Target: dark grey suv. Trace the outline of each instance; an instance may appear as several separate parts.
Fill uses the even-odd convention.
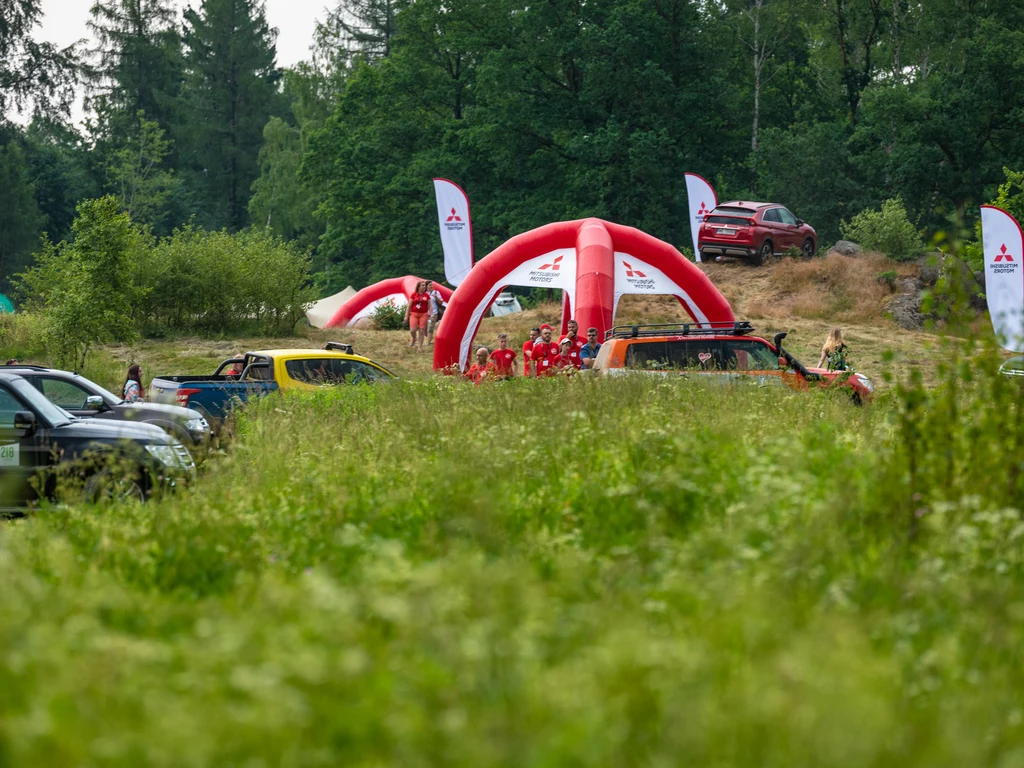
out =
[[[179,406],[140,402],[128,403],[89,379],[71,372],[30,365],[11,366],[0,366],[0,371],[17,374],[37,388],[50,402],[77,417],[130,421],[158,426],[186,446],[197,462],[201,462],[209,448],[211,437],[211,427],[200,412]]]

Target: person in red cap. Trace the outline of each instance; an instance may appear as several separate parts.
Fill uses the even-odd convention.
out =
[[[533,347],[541,332],[539,327],[530,328],[530,338],[522,344],[524,372],[523,375],[528,378],[533,374],[531,363]]]
[[[535,376],[549,376],[553,374],[552,364],[558,355],[558,345],[552,341],[552,327],[547,324],[540,326],[541,336],[534,346],[532,353],[532,359],[535,364]]]
[[[506,333],[500,333],[498,336],[498,347],[490,355],[490,360],[494,364],[496,377],[500,379],[507,379],[515,376],[515,366],[516,352],[512,349],[508,347],[508,338]]]

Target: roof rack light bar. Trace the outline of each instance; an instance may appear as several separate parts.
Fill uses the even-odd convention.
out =
[[[728,334],[739,335],[746,335],[754,332],[754,328],[749,321],[718,321],[703,323],[663,324],[651,324],[624,326],[616,326],[605,332],[605,339],[620,338],[632,338],[669,335],[684,336],[702,336]]]

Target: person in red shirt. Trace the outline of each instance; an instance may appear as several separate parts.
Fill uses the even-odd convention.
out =
[[[495,379],[495,365],[488,360],[488,350],[484,347],[479,347],[476,353],[477,362],[472,365],[465,374],[465,377],[473,382],[475,386],[479,386],[482,381],[487,381]]]
[[[577,321],[573,320],[569,320],[567,324],[567,330],[566,337],[572,341],[575,351],[578,353],[580,349],[584,346],[585,341],[579,337],[578,332],[579,327]]]
[[[568,348],[569,361],[574,368],[578,370],[582,367],[580,356],[580,348],[576,346],[573,339],[568,336],[561,338],[559,343],[560,349],[560,353],[564,353],[567,346]]]
[[[498,335],[498,348],[491,353],[490,358],[495,367],[495,372],[496,378],[505,379],[515,376],[515,366],[516,352],[512,349],[508,347],[508,339],[507,334],[502,333]]]
[[[554,359],[552,363],[552,370],[561,373],[568,375],[573,375],[578,368],[578,354],[571,340],[567,337],[563,337],[559,345],[559,353]],[[576,356],[576,361],[572,360],[574,355]]]
[[[535,327],[530,329],[530,338],[522,344],[524,372],[523,375],[527,377],[531,376],[531,359],[533,347],[541,332],[540,329]]]
[[[558,345],[551,341],[552,331],[551,325],[541,325],[541,338],[535,344],[532,353],[532,359],[534,363],[537,376],[548,376],[553,375],[552,363],[558,355]]]
[[[414,292],[409,298],[406,309],[405,320],[409,325],[411,336],[410,348],[418,344],[419,351],[423,352],[424,343],[426,335],[429,316],[430,296],[426,289],[426,281],[419,281],[416,285]]]

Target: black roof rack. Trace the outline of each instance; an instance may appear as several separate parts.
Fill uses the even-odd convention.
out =
[[[342,352],[346,354],[354,354],[352,345],[347,343],[328,341],[324,347],[325,350]]]
[[[669,324],[654,324],[623,326],[616,326],[605,333],[605,340],[616,338],[632,338],[673,335],[678,336],[702,336],[727,334],[738,335],[746,335],[755,331],[754,327],[747,321],[728,321],[720,322]]]

